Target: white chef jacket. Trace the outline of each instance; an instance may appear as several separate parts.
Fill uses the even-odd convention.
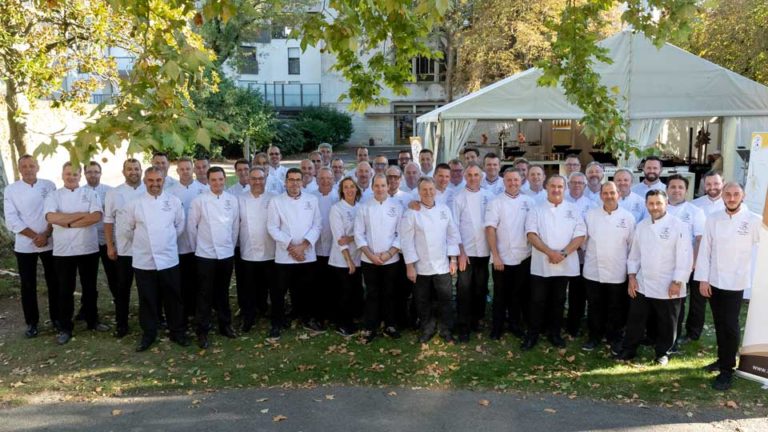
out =
[[[487,176],[482,179],[480,186],[481,188],[489,191],[493,196],[497,196],[505,191],[505,188],[502,176],[500,174],[493,183],[489,182]]]
[[[370,186],[364,189],[361,189],[361,196],[360,203],[364,203],[372,199],[373,199],[374,194],[371,185],[368,185]]]
[[[333,188],[328,194],[324,195],[318,190],[310,193],[317,198],[321,217],[321,233],[314,247],[315,251],[318,256],[328,257],[331,253],[331,249],[333,241],[333,236],[330,225],[329,216],[332,206],[339,201],[339,196],[337,191],[335,194]]]
[[[417,187],[411,188],[408,186],[404,178],[403,180],[402,178],[400,186],[400,190],[407,193],[413,193],[415,190],[417,194]]]
[[[703,211],[689,202],[684,201],[677,205],[668,204],[667,208],[667,212],[679,219],[687,225],[692,245],[694,245],[696,237],[704,235],[704,226],[706,221],[706,217]]]
[[[542,188],[540,191],[536,192],[532,191],[529,186],[528,190],[524,193],[533,199],[535,204],[539,204],[542,203],[547,200],[547,192],[545,188]]]
[[[141,182],[136,188],[124,183],[108,191],[105,198],[105,211],[103,219],[104,223],[108,223],[113,224],[113,237],[118,256],[132,256],[132,239],[133,235],[127,223],[126,214],[127,204],[131,201],[140,197],[146,193],[145,185]]]
[[[23,253],[35,253],[53,250],[53,241],[49,238],[47,244],[42,247],[36,247],[31,238],[20,234],[24,229],[28,228],[37,233],[42,233],[47,231],[49,225],[45,218],[44,207],[46,197],[56,190],[55,184],[49,180],[37,179],[35,183],[31,185],[20,180],[6,186],[4,193],[4,209],[5,223],[9,230],[15,234],[14,252]]]
[[[275,243],[271,236],[269,236],[267,229],[267,219],[269,202],[276,196],[269,192],[262,193],[257,199],[251,192],[238,196],[239,220],[239,238],[240,256],[244,261],[258,262],[274,260],[275,254]]]
[[[628,211],[619,207],[610,214],[601,206],[587,211],[585,222],[587,230],[586,250],[584,259],[583,274],[584,278],[595,282],[611,284],[619,284],[625,282],[627,277],[627,260],[636,225],[634,216]]]
[[[474,192],[466,188],[457,193],[454,198],[453,207],[453,218],[459,230],[461,243],[467,256],[472,257],[488,257],[490,252],[485,233],[485,227],[484,220],[488,203],[495,197],[490,189],[480,189]]]
[[[435,169],[433,167],[430,171],[426,172],[422,172],[422,176],[425,177],[433,177]]]
[[[563,250],[574,238],[586,235],[586,229],[578,207],[565,200],[556,206],[547,200],[533,208],[528,214],[525,226],[526,235],[531,232],[538,235],[546,246],[554,250]],[[531,269],[531,274],[543,277],[566,276],[579,276],[579,259],[577,253],[571,253],[562,261],[558,264],[551,264],[547,256],[536,248],[532,248]]]
[[[105,201],[106,195],[109,190],[113,189],[113,187],[102,184],[101,183],[94,188],[90,186],[86,183],[83,187],[84,187],[93,191],[97,194],[100,200],[102,207],[102,215],[104,214],[105,208]],[[101,246],[106,244],[105,236],[104,231],[104,220],[103,219],[96,224],[97,231],[98,243]]]
[[[352,206],[348,204],[345,200],[340,200],[331,207],[329,214],[330,229],[332,233],[332,242],[328,264],[331,266],[341,268],[348,268],[347,264],[342,253],[343,250],[348,250],[354,264],[359,267],[361,262],[361,253],[354,242],[339,246],[338,241],[341,237],[354,235],[354,228],[357,208],[361,205],[359,204]]]
[[[646,199],[633,192],[629,192],[631,193],[625,197],[619,197],[619,206],[632,213],[635,218],[637,224],[648,216],[645,200]]]
[[[627,263],[628,273],[635,273],[637,279],[640,292],[649,298],[662,299],[669,299],[668,290],[672,281],[678,281],[682,282],[678,299],[687,296],[686,285],[689,278],[693,264],[693,254],[687,225],[671,214],[667,214],[655,222],[649,217],[637,224]]]
[[[449,183],[447,187],[447,188],[451,189],[454,193],[457,193],[462,190],[466,188],[466,181],[462,179],[462,180],[459,184],[455,185],[453,183]]]
[[[602,206],[602,200],[600,194],[600,190],[599,188],[597,192],[593,192],[589,189],[588,185],[584,191],[583,195],[591,200],[596,204],[594,205]]]
[[[279,183],[284,183],[288,168],[282,165],[280,165],[276,168],[275,168],[270,165],[269,168],[269,177],[273,177],[279,180],[281,182]]]
[[[193,199],[189,210],[187,224],[187,234],[196,256],[209,259],[225,259],[234,256],[234,250],[237,243],[239,231],[239,211],[237,198],[224,191],[218,196],[212,192],[206,191]]]
[[[658,178],[653,184],[647,185],[644,181],[638,182],[640,183],[634,185],[631,189],[632,192],[637,194],[645,201],[646,194],[651,190],[662,190],[666,192],[666,185]]]
[[[747,290],[751,288],[751,283],[754,272],[753,263],[759,241],[762,221],[760,216],[751,212],[743,204],[738,212],[732,216],[723,211],[711,214],[707,220],[704,234],[700,245],[694,277],[698,281],[706,281],[716,288],[734,291]]]
[[[167,190],[177,185],[179,182],[178,180],[174,178],[169,175],[167,175],[164,179],[163,190]]]
[[[411,193],[402,190],[398,190],[394,195],[390,195],[390,198],[394,199],[399,202],[402,206],[404,211],[406,210],[409,204],[413,201],[413,197]]]
[[[497,249],[503,264],[509,266],[519,265],[523,261],[531,256],[531,247],[527,240],[525,229],[525,224],[529,211],[536,205],[531,197],[522,193],[512,196],[505,192],[493,199],[487,206],[484,221],[486,227],[492,227],[496,228]]]
[[[133,268],[141,270],[163,270],[177,266],[179,262],[176,238],[184,231],[184,212],[180,200],[172,194],[164,192],[160,196],[155,197],[146,192],[139,197],[128,202],[125,207],[125,221],[132,236]]]
[[[276,176],[268,175],[266,180],[265,191],[272,193],[276,195],[282,194],[285,190],[284,185],[284,180],[282,180]]]
[[[577,199],[573,198],[569,193],[565,193],[565,200],[570,202],[574,204],[579,210],[583,219],[586,216],[587,212],[596,206],[594,202],[589,198],[585,195],[583,195]]]
[[[240,194],[250,193],[250,185],[251,184],[247,183],[245,185],[240,185],[239,181],[234,184],[225,190],[232,195],[237,198]]]
[[[426,276],[450,273],[449,262],[449,256],[459,256],[460,235],[452,217],[450,209],[444,204],[436,204],[429,209],[422,205],[419,211],[407,210],[401,220],[400,230],[402,250],[406,264],[415,263],[415,268],[417,275]]]
[[[302,193],[313,193],[317,191],[319,187],[315,179],[312,179],[307,185],[302,187]]]
[[[91,254],[99,252],[97,229],[95,224],[87,227],[77,228],[67,228],[54,224],[52,237],[53,241],[53,256],[75,256]],[[80,187],[73,190],[63,187],[48,194],[45,201],[44,210],[45,214],[57,212],[67,213],[88,212],[86,213],[102,212],[102,206],[98,196],[92,189]]]
[[[302,193],[297,197],[290,197],[286,192],[274,198],[269,202],[267,224],[269,234],[276,242],[275,262],[279,264],[298,264],[316,262],[316,257],[315,245],[319,238],[322,226],[318,200],[314,195]],[[310,243],[310,247],[305,250],[305,260],[301,262],[294,260],[289,254],[287,249],[290,244],[301,244],[305,239]]]
[[[189,211],[193,199],[202,194],[210,191],[209,187],[195,180],[193,182],[186,186],[179,182],[168,190],[167,191],[175,196],[180,200],[184,210],[185,220],[188,220]],[[190,239],[185,227],[181,235],[178,236],[178,251],[180,255],[193,253],[195,250]]]
[[[708,195],[704,195],[700,197],[693,200],[692,203],[703,211],[706,217],[709,217],[710,214],[725,210],[725,205],[723,201],[722,196],[715,200],[711,200]]]
[[[400,249],[401,245],[399,230],[400,220],[405,210],[395,198],[387,197],[382,203],[373,198],[364,203],[359,204],[356,213],[354,228],[355,243],[358,248],[367,246],[375,255],[386,251],[393,247]],[[399,260],[399,254],[396,254],[383,264],[393,264]],[[372,263],[363,253],[360,260],[367,263]]]

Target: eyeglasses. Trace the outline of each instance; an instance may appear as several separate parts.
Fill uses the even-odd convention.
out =
[[[572,167],[579,167],[582,165],[579,163],[566,163],[565,166]]]
[[[311,162],[316,163],[320,163],[323,162],[319,159],[312,159]]]
[[[286,181],[289,182],[300,182],[303,180],[300,178],[287,178]]]
[[[402,177],[399,175],[387,175],[386,178],[389,179],[399,179]]]
[[[374,167],[386,167],[389,165],[386,163],[373,163]]]
[[[271,152],[267,154],[270,156],[280,156],[280,153],[278,152]]]

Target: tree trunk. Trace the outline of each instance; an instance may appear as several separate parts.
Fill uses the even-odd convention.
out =
[[[455,68],[455,52],[453,40],[453,35],[450,31],[446,31],[446,59],[445,63],[446,67],[446,81],[445,85],[446,91],[446,102],[449,103],[453,101],[454,95],[453,96],[454,91],[453,76]]]
[[[12,150],[12,164],[14,179],[17,180],[20,178],[17,164],[17,158],[28,153],[27,146],[27,140],[28,136],[26,119],[29,112],[29,108],[25,95],[19,92],[19,85],[13,78],[6,80],[6,93],[5,97],[9,130],[9,144]],[[16,155],[13,155],[14,150]]]
[[[14,236],[6,227],[4,216],[4,195],[5,189],[8,184],[8,180],[5,171],[2,155],[0,155],[0,248],[5,250],[12,249]]]

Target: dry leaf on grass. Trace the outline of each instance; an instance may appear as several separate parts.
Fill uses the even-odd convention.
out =
[[[287,417],[283,415],[277,415],[273,417],[273,422],[280,422],[288,419],[287,418]]]
[[[549,408],[545,408],[544,411],[545,412],[552,414],[555,414],[557,411],[555,409]]]
[[[734,401],[732,400],[730,400],[726,402],[725,406],[732,409],[737,409],[739,408],[738,404]]]
[[[478,404],[482,406],[486,407],[490,405],[490,401],[486,399],[482,399],[478,401]]]
[[[123,411],[119,409],[114,409],[111,411],[111,415],[114,416],[118,416],[122,415]]]
[[[327,394],[329,395],[325,395],[325,399],[328,400],[334,400],[335,398],[335,396],[331,394]]]

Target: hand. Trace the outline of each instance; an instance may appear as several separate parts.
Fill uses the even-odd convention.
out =
[[[381,257],[382,254],[370,254],[372,255],[368,258],[372,261],[372,264],[379,266],[384,265],[385,262]]]
[[[343,236],[337,241],[338,245],[343,246],[353,242],[354,241],[354,237],[352,236]]]
[[[566,258],[559,251],[555,251],[551,250],[546,254],[549,258],[550,263],[554,264],[558,264],[564,260]]]
[[[705,281],[701,281],[699,285],[699,290],[702,296],[706,298],[710,298],[712,294],[711,287],[710,283]]]
[[[38,247],[43,247],[47,244],[48,240],[48,236],[44,233],[37,233],[33,239],[33,241],[34,245]]]
[[[671,299],[676,298],[680,297],[681,285],[674,282],[671,282],[668,289],[668,294]]]
[[[493,269],[497,271],[503,271],[504,269],[504,264],[499,256],[495,254],[494,253],[492,258],[493,264]]]
[[[638,284],[636,278],[637,277],[631,276],[629,277],[628,286],[628,294],[632,299],[636,298],[636,294],[638,290]]]
[[[347,263],[349,270],[349,275],[353,275],[355,273],[356,269],[356,267],[354,263],[351,260],[347,262]]]
[[[408,208],[412,210],[419,211],[421,207],[419,201],[412,201],[408,204]]]
[[[449,263],[449,271],[451,276],[453,276],[456,274],[457,268],[457,263],[455,259],[451,259]]]
[[[406,273],[407,279],[411,281],[412,283],[416,283],[417,276],[415,268],[416,267],[412,264],[407,264],[406,267]]]
[[[464,272],[469,264],[468,256],[463,253],[459,255],[458,262],[458,270]]]
[[[108,245],[107,246],[107,254],[110,260],[115,261],[118,259],[118,255],[115,247]]]

